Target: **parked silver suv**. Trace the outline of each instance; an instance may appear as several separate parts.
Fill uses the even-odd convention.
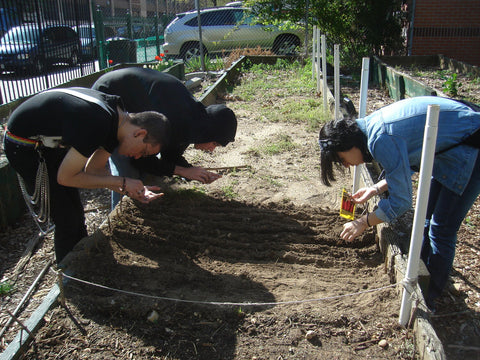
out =
[[[268,49],[279,55],[289,55],[294,54],[296,50],[302,43],[304,35],[302,30],[298,29],[287,30],[274,26],[265,26],[253,23],[253,16],[247,8],[228,6],[201,10],[200,14],[203,50],[205,54],[219,53],[236,49],[255,48],[259,46],[263,49]],[[179,14],[166,28],[164,34],[165,42],[163,46],[164,53],[169,57],[179,57],[187,61],[193,57],[199,56],[200,52],[199,41],[198,12],[195,10]]]

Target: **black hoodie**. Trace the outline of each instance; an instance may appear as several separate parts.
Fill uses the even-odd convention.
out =
[[[193,96],[180,80],[169,74],[146,68],[130,67],[109,72],[101,76],[91,88],[110,94],[119,95],[123,100],[126,110],[133,113],[151,110],[163,113],[169,120],[171,127],[171,134],[168,146],[161,149],[161,160],[154,156],[131,160],[133,165],[140,170],[159,176],[172,176],[176,165],[187,167],[191,166],[182,155],[189,145],[215,141],[224,146],[233,141],[235,137],[237,122],[234,112],[224,105],[213,105],[206,107]]]

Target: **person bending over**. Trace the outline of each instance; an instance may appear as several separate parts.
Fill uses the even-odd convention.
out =
[[[131,113],[126,112],[120,97],[106,94],[87,88],[48,89],[28,99],[15,109],[8,120],[4,141],[4,149],[8,160],[14,170],[18,173],[21,186],[28,205],[37,204],[35,219],[41,222],[40,229],[48,223],[45,233],[50,230],[50,218],[55,226],[54,244],[57,264],[61,261],[80,239],[87,235],[84,212],[78,188],[107,188],[120,194],[124,194],[145,204],[164,194],[153,192],[161,189],[157,187],[147,187],[138,179],[120,176],[112,176],[107,170],[107,162],[113,149],[118,149],[118,153],[136,159],[158,153],[167,142],[169,137],[169,127],[167,118],[161,113],[151,111],[147,112]]]
[[[479,155],[480,137],[480,111],[477,106],[446,98],[431,96],[424,96],[406,99],[396,102],[355,121],[348,119],[328,122],[319,131],[319,144],[321,148],[321,181],[328,186],[335,180],[333,163],[347,167],[357,165],[375,160],[383,167],[385,178],[371,187],[361,188],[352,195],[353,202],[362,204],[375,195],[388,191],[388,197],[380,200],[376,210],[344,225],[341,237],[347,241],[352,241],[364,232],[366,228],[380,223],[393,221],[412,207],[412,187],[411,178],[412,172],[419,171],[423,144],[424,130],[428,105],[435,104],[440,106],[437,143],[428,204],[421,257],[431,275],[426,302],[431,310],[435,310],[435,300],[439,297],[447,282],[453,262],[458,230],[467,213],[480,193],[480,159]]]
[[[205,107],[201,102],[197,101],[181,81],[169,74],[146,68],[131,67],[108,72],[100,77],[91,88],[110,94],[118,95],[123,99],[127,111],[135,112],[139,111],[152,110],[165,114],[169,120],[172,130],[168,146],[162,148],[160,156],[152,156],[141,159],[129,159],[114,152],[110,160],[110,167],[113,174],[142,178],[142,174],[147,173],[159,176],[167,176],[178,175],[191,180],[197,180],[203,183],[211,183],[222,176],[201,167],[193,166],[182,156],[189,145],[194,144],[195,149],[213,152],[217,146],[225,146],[230,142],[234,142],[237,126],[237,121],[234,112],[224,105],[218,104]],[[112,193],[112,208],[116,205],[120,198],[116,193]]]

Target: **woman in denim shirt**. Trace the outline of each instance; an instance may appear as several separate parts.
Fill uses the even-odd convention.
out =
[[[352,241],[364,232],[367,227],[376,225],[382,222],[391,222],[412,207],[412,190],[411,175],[420,168],[425,123],[428,105],[435,104],[440,105],[440,110],[435,158],[421,256],[432,276],[426,301],[429,307],[434,310],[434,301],[441,293],[446,284],[453,262],[458,230],[467,213],[480,193],[480,160],[478,146],[456,145],[480,128],[480,112],[476,112],[470,107],[457,101],[445,98],[430,96],[422,96],[399,101],[374,112],[370,115],[355,121],[349,119],[327,122],[320,131],[319,142],[321,149],[321,175],[323,183],[329,186],[334,179],[333,164],[342,165],[346,167],[357,165],[375,160],[382,165],[386,177],[372,187],[359,189],[351,198],[360,205],[372,197],[388,190],[389,196],[380,200],[375,211],[345,224],[341,236],[345,241]]]

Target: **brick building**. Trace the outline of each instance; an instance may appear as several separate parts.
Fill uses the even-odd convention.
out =
[[[431,55],[442,54],[450,58],[473,65],[480,66],[480,0],[410,0],[408,5],[411,18],[407,46],[409,55]]]

